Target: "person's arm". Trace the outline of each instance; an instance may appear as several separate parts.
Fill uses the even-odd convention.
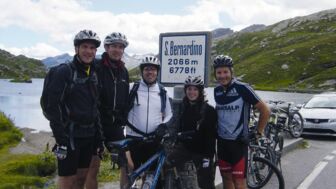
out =
[[[269,119],[270,114],[270,110],[268,106],[267,106],[265,102],[261,101],[259,101],[255,106],[260,113],[259,118],[257,129],[258,133],[262,134],[263,136],[264,130],[265,128]]]
[[[205,142],[207,147],[208,148],[204,149],[204,155],[208,158],[212,158],[215,152],[216,140],[216,135],[217,129],[216,131],[217,121],[217,113],[214,108],[209,108],[207,112],[206,111],[207,116],[205,120],[203,122],[205,128],[205,132],[206,140]]]
[[[57,144],[63,145],[67,145],[68,141],[68,137],[65,131],[64,118],[61,116],[65,116],[62,112],[63,109],[61,103],[62,96],[66,94],[66,88],[67,80],[71,74],[71,70],[66,66],[63,66],[56,70],[54,77],[50,84],[50,94],[48,97],[48,101],[49,103],[47,108],[50,113],[51,117],[50,122],[50,126],[51,128]]]

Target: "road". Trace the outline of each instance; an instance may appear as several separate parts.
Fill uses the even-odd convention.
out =
[[[286,189],[298,188],[299,189],[313,189],[317,188],[330,189],[334,189],[336,185],[336,176],[335,172],[336,164],[336,158],[334,158],[336,155],[336,138],[326,137],[305,137],[305,141],[307,141],[309,147],[304,147],[298,148],[286,154],[282,159],[282,167],[284,179],[285,179]]]

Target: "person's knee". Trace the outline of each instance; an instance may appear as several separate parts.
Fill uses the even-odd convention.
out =
[[[246,189],[246,179],[242,178],[233,178],[233,181],[236,189]]]

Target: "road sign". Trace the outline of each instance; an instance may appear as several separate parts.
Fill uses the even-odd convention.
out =
[[[183,84],[185,80],[189,75],[196,76],[201,76],[207,87],[208,81],[209,73],[209,65],[211,42],[211,32],[182,32],[180,33],[164,33],[160,34],[160,59],[161,63],[160,78],[161,83],[167,86],[173,86],[177,84]]]

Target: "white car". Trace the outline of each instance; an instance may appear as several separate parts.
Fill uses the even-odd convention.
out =
[[[323,93],[318,95],[314,95],[299,111],[302,116],[304,120],[304,127],[303,134],[314,135],[323,135],[336,136],[336,93]]]

